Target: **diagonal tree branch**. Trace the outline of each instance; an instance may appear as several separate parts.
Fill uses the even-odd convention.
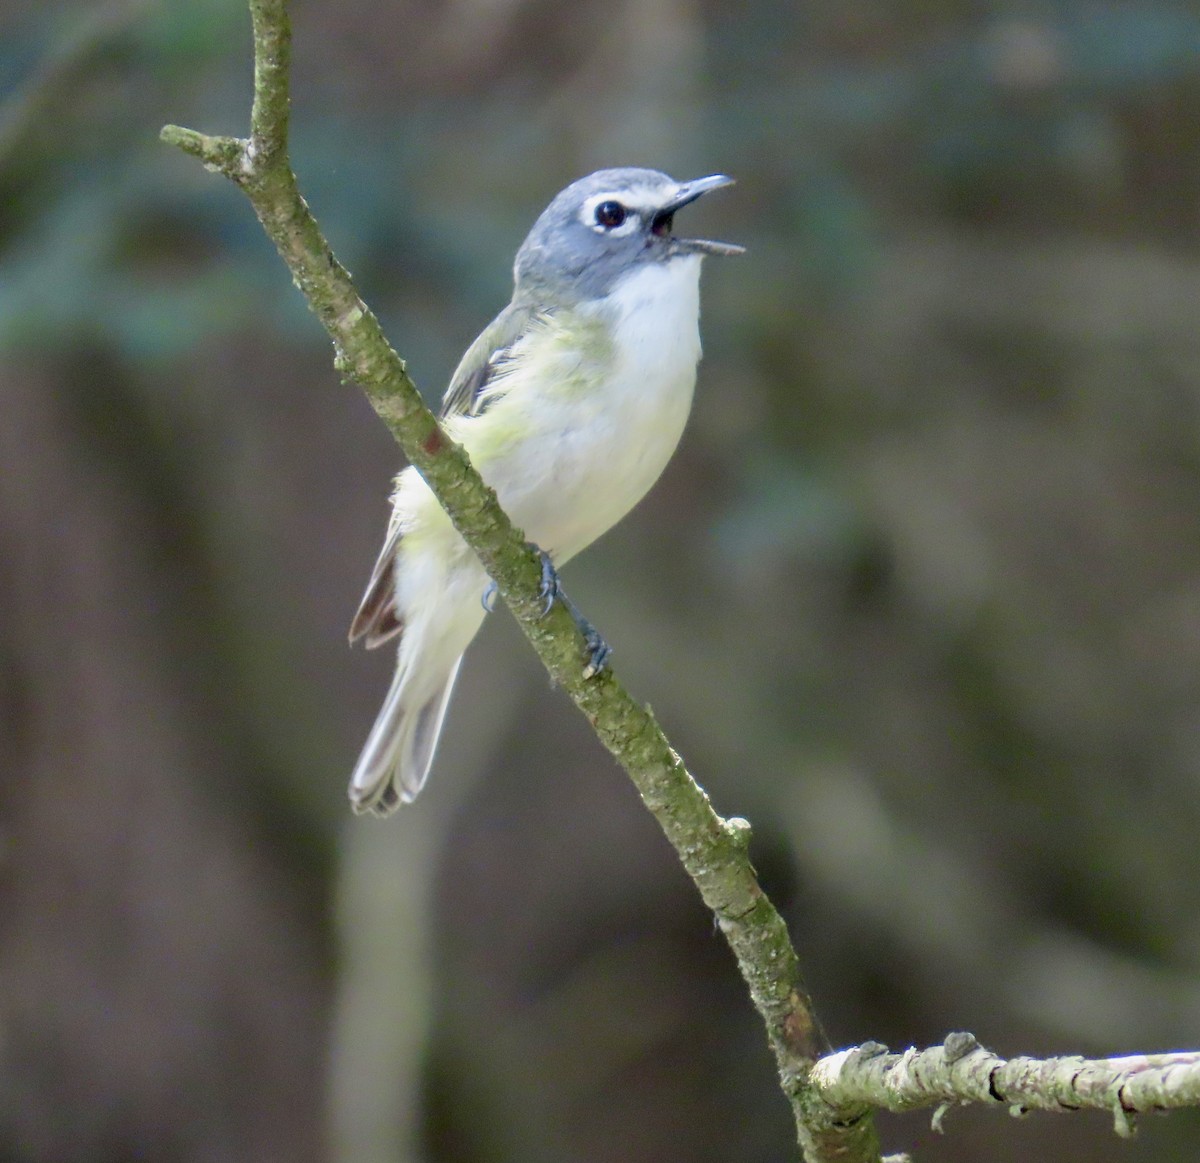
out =
[[[750,826],[743,820],[718,817],[648,709],[637,704],[611,672],[584,677],[584,643],[569,615],[557,605],[543,618],[539,562],[458,447],[443,433],[343,267],[338,263],[301,196],[287,156],[289,31],[286,0],[250,0],[255,50],[255,89],[249,139],[210,136],[176,126],[165,126],[160,135],[241,186],[303,294],[333,340],[336,366],[343,378],[360,386],[411,462],[421,472],[493,579],[549,672],[587,717],[600,739],[629,774],[724,932],[766,1027],[785,1093],[792,1103],[802,1149],[809,1162],[875,1163],[880,1150],[869,1111],[864,1103],[833,1109],[811,1088],[808,1075],[824,1045],[783,920],[760,888],[748,857]]]
[[[168,125],[160,135],[241,186],[305,298],[333,340],[336,366],[344,379],[360,386],[409,459],[420,471],[486,568],[550,674],[586,716],[600,739],[628,773],[721,926],[764,1022],[807,1163],[881,1163],[871,1110],[936,1106],[935,1124],[951,1105],[978,1101],[1012,1110],[1097,1108],[1112,1111],[1118,1134],[1132,1134],[1137,1113],[1200,1104],[1200,1052],[1096,1060],[1001,1058],[983,1049],[970,1034],[952,1034],[942,1046],[895,1055],[874,1042],[819,1059],[824,1044],[784,923],[759,886],[748,857],[749,823],[718,816],[647,708],[638,705],[611,672],[584,677],[585,646],[570,616],[557,605],[543,618],[539,562],[458,447],[442,431],[344,268],[338,263],[301,196],[287,154],[290,35],[286,0],[250,0],[255,46],[255,89],[249,139],[215,137]]]

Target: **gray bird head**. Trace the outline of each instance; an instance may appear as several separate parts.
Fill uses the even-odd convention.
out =
[[[517,253],[514,269],[515,297],[526,301],[578,302],[605,297],[619,279],[639,264],[667,262],[682,255],[741,254],[742,247],[707,240],[679,238],[672,233],[675,212],[712,190],[731,184],[733,179],[720,174],[681,183],[658,171],[638,168],[617,168],[597,171],[571,184],[557,195],[540,216]]]

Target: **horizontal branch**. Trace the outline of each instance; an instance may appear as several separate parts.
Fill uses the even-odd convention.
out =
[[[810,1080],[823,1099],[834,1107],[856,1109],[863,1104],[893,1111],[904,1111],[930,1106],[938,1107],[934,1125],[948,1106],[972,1103],[1006,1107],[1016,1116],[1035,1110],[1053,1111],[1104,1110],[1113,1114],[1115,1132],[1125,1138],[1134,1134],[1136,1115],[1200,1104],[1200,1050],[1096,1059],[1077,1057],[1004,1059],[983,1048],[970,1033],[953,1033],[940,1046],[894,1054],[875,1042],[823,1057],[815,1067]]]
[[[718,816],[649,711],[637,704],[611,672],[586,677],[584,644],[568,613],[557,607],[543,618],[539,563],[461,450],[441,429],[304,203],[287,157],[289,32],[285,0],[250,0],[255,42],[255,89],[249,138],[216,137],[170,125],[161,136],[242,187],[305,298],[333,340],[337,371],[360,387],[487,570],[550,674],[581,709],[606,747],[625,768],[727,937],[768,1033],[784,1090],[791,1102],[804,1157],[811,1163],[877,1163],[881,1156],[870,1110],[936,1107],[935,1124],[949,1106],[974,1102],[1005,1106],[1013,1112],[1094,1108],[1112,1112],[1118,1134],[1132,1135],[1138,1113],[1200,1104],[1200,1052],[1106,1059],[1001,1059],[967,1034],[952,1034],[938,1047],[895,1055],[873,1042],[816,1060],[823,1043],[783,920],[760,888],[748,857],[749,824]]]

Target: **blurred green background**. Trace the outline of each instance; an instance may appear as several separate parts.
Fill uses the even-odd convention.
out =
[[[309,202],[423,388],[436,400],[460,352],[508,297],[511,256],[543,204],[569,180],[606,164],[649,164],[683,178],[724,170],[740,184],[689,212],[689,229],[747,244],[745,259],[708,262],[697,407],[679,455],[638,511],[566,571],[569,590],[610,640],[619,675],[654,709],[721,811],[755,822],[754,861],[788,920],[833,1043],[925,1044],[966,1028],[1002,1054],[1116,1053],[1200,1044],[1200,5],[1185,3],[592,0],[300,0],[295,4],[294,161]],[[724,945],[633,791],[498,611],[468,657],[431,787],[389,823],[350,819],[343,785],[386,686],[392,657],[348,651],[344,635],[383,534],[397,450],[358,392],[338,385],[328,347],[238,191],[156,140],[163,122],[244,133],[250,92],[250,34],[242,0],[68,4],[5,0],[0,17],[0,1153],[3,1163],[716,1161],[793,1159],[795,1141],[762,1034]],[[933,1160],[1194,1160],[1200,1117],[1150,1119],[1133,1145],[1114,1139],[1108,1118],[960,1111],[938,1138],[924,1115],[881,1120],[887,1145]]]

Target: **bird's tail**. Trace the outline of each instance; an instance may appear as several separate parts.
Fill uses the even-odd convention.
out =
[[[461,655],[453,664],[444,680],[432,688],[423,682],[421,694],[416,697],[410,689],[412,672],[409,666],[400,665],[356,765],[349,786],[349,797],[355,813],[370,812],[381,817],[391,814],[400,804],[413,801],[427,779],[461,661]]]

